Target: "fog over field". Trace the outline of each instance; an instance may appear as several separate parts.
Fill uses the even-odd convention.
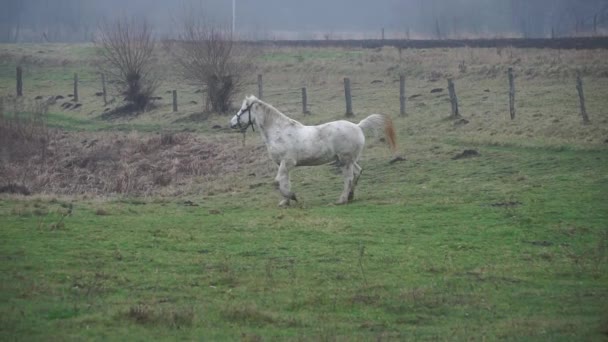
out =
[[[608,336],[608,21],[608,0],[0,0],[0,341],[388,341],[605,341]]]
[[[235,0],[236,31],[246,39],[316,39],[377,38],[383,28],[388,38],[436,39],[472,37],[538,37],[595,35],[608,33],[608,0],[375,0],[311,0],[307,1],[291,0]],[[2,0],[0,15],[0,42],[90,41],[101,19],[122,16],[133,16],[145,18],[152,23],[159,35],[170,36],[175,34],[176,22],[186,13],[195,14],[219,25],[232,26],[232,0],[185,0],[173,1],[151,0]]]

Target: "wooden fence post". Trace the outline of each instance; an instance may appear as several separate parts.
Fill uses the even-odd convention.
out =
[[[581,115],[583,119],[583,123],[587,124],[590,123],[586,110],[584,94],[583,89],[583,83],[580,74],[580,72],[577,76],[577,83],[576,87],[578,92],[580,105],[580,109]]]
[[[107,96],[106,85],[105,74],[103,73],[101,73],[102,89],[102,93],[104,104],[105,105],[107,105]]]
[[[79,101],[78,86],[78,74],[76,73],[74,73],[73,90],[73,100],[74,102],[78,102]]]
[[[263,99],[263,81],[262,74],[258,74],[257,78],[258,88],[258,97],[259,99]]]
[[[177,94],[177,90],[173,90],[172,92],[173,100],[173,112],[177,112],[178,110],[178,103]]]
[[[399,95],[400,103],[400,115],[405,117],[406,113],[406,106],[405,87],[405,77],[404,75],[400,75],[400,88],[399,92],[400,96]]]
[[[307,108],[307,89],[306,87],[302,87],[301,89],[302,95],[302,108],[303,114],[310,114],[310,112]]]
[[[16,92],[18,97],[23,96],[23,91],[22,72],[22,67],[20,66],[19,65],[16,69]]]
[[[515,88],[514,81],[513,68],[510,67],[508,70],[509,88],[509,102],[510,114],[511,120],[514,120],[516,112],[515,111]]]
[[[598,30],[598,14],[595,14],[593,18],[593,35],[596,36],[597,36]]]
[[[348,78],[344,78],[344,88],[345,92],[346,108],[346,116],[354,116],[354,114],[352,108],[352,101],[350,83],[350,79]]]
[[[456,119],[456,118],[460,118],[460,115],[458,107],[458,100],[456,94],[455,87],[454,83],[452,79],[448,79],[448,87],[449,95],[451,103],[451,118]]]

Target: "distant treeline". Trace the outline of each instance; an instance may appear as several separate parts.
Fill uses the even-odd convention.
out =
[[[538,38],[480,39],[469,39],[417,40],[374,39],[360,40],[288,40],[262,41],[258,43],[282,46],[313,47],[346,47],[377,48],[385,46],[389,46],[406,49],[407,48],[421,49],[432,48],[454,48],[463,47],[486,48],[502,48],[506,47],[525,48],[573,49],[608,49],[608,37],[574,37],[572,38],[556,38],[552,39]]]

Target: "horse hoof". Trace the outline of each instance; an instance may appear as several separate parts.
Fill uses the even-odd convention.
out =
[[[352,202],[354,199],[354,192],[350,192],[352,193],[349,193],[348,200],[348,202]]]

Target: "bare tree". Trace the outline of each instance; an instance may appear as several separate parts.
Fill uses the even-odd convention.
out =
[[[182,26],[182,31],[174,56],[182,70],[184,78],[193,81],[205,90],[206,96],[207,108],[218,113],[225,113],[229,111],[233,96],[243,88],[245,76],[253,70],[251,61],[254,55],[253,48],[235,40],[230,29],[218,26],[210,25],[194,19],[184,19]]]
[[[7,164],[15,160],[26,159],[31,157],[37,154],[42,157],[46,157],[46,151],[53,134],[47,125],[48,115],[47,116],[49,106],[54,103],[54,100],[28,102],[20,98],[4,96],[0,98],[0,164]],[[2,172],[2,168],[0,165],[0,179]]]
[[[159,84],[159,77],[154,73],[155,61],[154,51],[156,46],[150,28],[145,20],[140,21],[123,19],[118,19],[111,23],[106,22],[101,24],[99,37],[96,42],[100,48],[99,52],[105,63],[102,67],[104,73],[119,86],[119,90],[125,97],[125,101],[129,103],[135,111],[145,110]]]

